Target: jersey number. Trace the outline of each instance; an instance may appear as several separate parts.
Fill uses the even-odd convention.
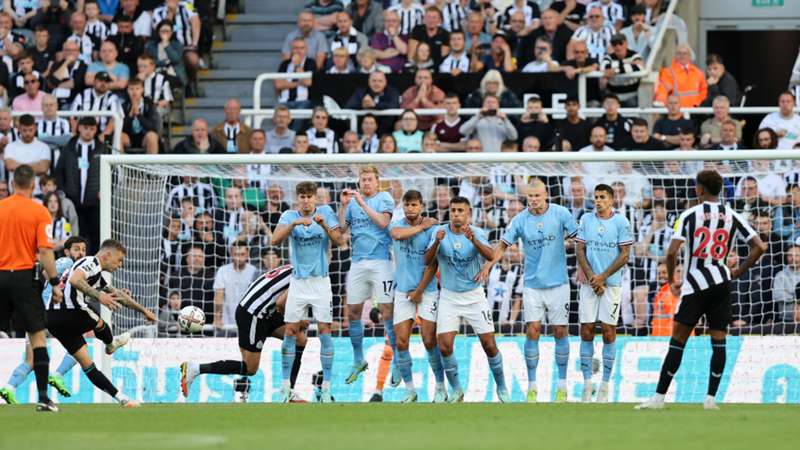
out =
[[[700,243],[692,254],[693,257],[706,258],[710,255],[714,259],[722,259],[728,252],[729,231],[722,229],[716,229],[713,233],[706,227],[699,227],[694,233],[694,239],[700,239]]]

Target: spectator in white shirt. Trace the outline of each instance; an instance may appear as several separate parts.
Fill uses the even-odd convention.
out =
[[[242,241],[236,241],[231,248],[231,263],[221,266],[216,275],[213,286],[214,292],[214,317],[213,324],[215,329],[219,330],[225,327],[235,325],[235,311],[239,302],[257,273],[257,269],[249,263],[249,250],[247,244]]]
[[[4,152],[4,161],[5,167],[9,172],[9,177],[13,179],[13,172],[22,164],[31,166],[37,177],[35,184],[35,189],[34,194],[40,194],[40,189],[38,177],[47,174],[50,169],[51,163],[51,155],[49,146],[43,143],[36,138],[37,127],[35,118],[27,114],[20,117],[19,122],[19,139],[7,145]]]
[[[552,58],[552,44],[549,38],[545,36],[541,36],[536,39],[534,48],[535,60],[528,63],[522,70],[523,73],[540,73],[557,71],[559,68],[559,63]]]
[[[616,150],[606,145],[606,129],[599,125],[592,127],[590,138],[590,145],[580,149],[579,152],[612,152]],[[583,164],[585,173],[592,173],[592,174],[600,172],[608,174],[614,173],[616,170],[616,164],[612,162],[592,162]]]
[[[794,145],[800,141],[800,116],[794,111],[796,100],[793,94],[788,91],[784,91],[779,96],[778,102],[779,106],[779,111],[768,114],[761,122],[759,128],[769,128],[773,129],[779,138],[778,149],[792,149]]]
[[[450,54],[443,60],[439,67],[439,73],[448,73],[454,76],[469,72],[470,64],[470,59],[465,50],[465,34],[461,31],[454,31],[450,33],[449,42],[451,50]]]

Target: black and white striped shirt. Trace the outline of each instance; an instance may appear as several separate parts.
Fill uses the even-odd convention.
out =
[[[525,19],[525,26],[526,28],[530,26],[534,20],[539,20],[540,12],[538,5],[530,1],[526,1],[522,7],[518,7],[514,2],[506,8],[502,16],[501,22],[501,26],[510,26],[510,19],[512,15],[522,11]]]
[[[51,232],[48,237],[55,241],[65,240],[71,236],[71,225],[67,219],[63,216],[56,219],[54,219],[52,225]]]
[[[363,153],[378,153],[379,151],[380,141],[377,135],[374,135],[370,138],[366,139],[362,135],[363,143],[361,149]]]
[[[193,45],[193,32],[191,22],[191,18],[197,15],[193,7],[185,1],[181,1],[178,6],[178,9],[173,19],[173,31],[177,40],[186,46]],[[168,13],[168,7],[164,5],[153,10],[152,16],[153,20],[153,29],[163,20],[167,19]]]
[[[253,316],[259,319],[270,316],[277,311],[277,301],[281,294],[288,290],[293,268],[291,265],[284,265],[268,272],[256,278],[249,286],[240,302],[240,306]]]
[[[68,37],[67,40],[77,43],[79,47],[80,59],[81,60],[88,65],[92,63],[93,59],[93,53],[95,50],[99,50],[99,48],[96,48],[96,43],[89,35],[85,33],[81,36],[79,36],[74,33]]]
[[[95,42],[99,42],[101,43],[106,40],[109,34],[109,29],[107,25],[103,22],[99,20],[87,22],[85,28],[85,34],[91,37]]]
[[[169,202],[168,203],[175,212],[180,212],[182,198],[193,198],[195,206],[198,208],[198,212],[207,211],[214,208],[214,202],[215,194],[212,186],[208,184],[199,182],[192,184],[181,184],[173,188],[168,195]]]
[[[339,153],[339,145],[334,132],[328,128],[321,132],[317,132],[313,127],[307,130],[306,134],[309,140],[309,145],[313,145],[328,154],[332,154]]]
[[[308,100],[309,92],[308,87],[298,84],[298,86],[294,88],[286,89],[280,91],[278,99],[280,103],[299,101],[304,101]],[[286,60],[281,63],[278,70],[279,73],[293,73],[296,71],[296,67],[291,60]],[[302,71],[309,71],[311,62],[308,58],[304,58],[300,65],[305,69]]]
[[[91,87],[86,89],[75,97],[71,106],[71,111],[86,111],[109,112],[122,112],[119,96],[109,91],[104,94],[100,95]],[[105,129],[110,119],[108,116],[98,117],[99,131]]]
[[[405,9],[401,4],[396,5],[389,8],[390,11],[395,11],[400,17],[400,34],[405,36],[410,35],[415,26],[422,24],[424,13],[424,9],[419,4],[413,3],[409,9]]]
[[[464,22],[466,21],[466,17],[469,11],[465,10],[461,5],[458,0],[452,0],[442,8],[443,19],[443,23],[442,27],[448,32],[464,30]]]
[[[470,65],[470,60],[466,53],[467,52],[462,52],[460,56],[456,56],[454,52],[451,52],[442,62],[439,67],[439,73],[451,73],[453,70],[458,69],[463,73],[469,73]]]
[[[665,255],[672,233],[672,229],[665,224],[662,228],[653,232],[652,237],[646,250],[651,254],[660,257]],[[658,259],[644,258],[644,267],[647,278],[644,280],[635,280],[638,281],[644,281],[655,282],[657,278]],[[653,225],[647,225],[640,228],[638,241],[643,242]]]
[[[338,48],[345,48],[354,64],[357,64],[356,56],[360,50],[358,36],[359,38],[359,33],[355,28],[351,27],[347,36],[343,36],[339,34],[334,35],[330,43],[330,49],[331,53]]]
[[[155,72],[143,80],[144,86],[144,97],[148,98],[155,104],[163,100],[170,102],[173,102],[173,96],[171,92],[171,87],[169,81],[165,75],[161,73]]]
[[[614,29],[608,25],[604,25],[600,30],[594,31],[590,26],[583,26],[577,29],[572,36],[572,39],[586,42],[590,56],[599,60],[602,60],[607,53],[611,38],[614,33]]]
[[[683,212],[676,222],[672,239],[684,242],[682,296],[702,291],[730,280],[730,271],[725,262],[736,237],[741,241],[748,242],[757,236],[756,232],[741,216],[728,206],[708,202],[704,202]]]
[[[620,4],[613,1],[606,4],[600,1],[593,1],[586,5],[586,14],[588,15],[592,8],[599,8],[601,9],[606,23],[612,26],[618,21],[625,22],[625,16],[624,7]]]
[[[71,128],[68,120],[62,117],[57,117],[53,119],[47,119],[43,118],[37,121],[37,136],[41,139],[43,138],[63,136],[71,133]]]
[[[639,72],[643,69],[644,63],[642,57],[637,53],[630,50],[624,58],[619,59],[612,54],[608,54],[602,59],[599,70],[604,71],[608,69],[613,69],[616,74],[629,74],[635,72]],[[609,79],[608,85],[610,91],[616,94],[623,94],[637,92],[640,80],[632,77],[618,77],[614,76]]]
[[[73,309],[88,309],[87,303],[89,299],[84,293],[72,286],[69,280],[76,271],[80,270],[84,272],[86,281],[91,287],[99,291],[102,291],[111,284],[111,275],[108,271],[103,271],[99,261],[95,256],[87,256],[76,261],[70,269],[64,273],[61,279],[64,285],[63,296],[63,302],[50,302],[50,310]]]

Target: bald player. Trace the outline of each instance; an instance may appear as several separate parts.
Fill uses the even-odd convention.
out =
[[[529,380],[527,402],[537,402],[536,372],[539,359],[539,341],[545,316],[554,330],[555,344],[555,359],[559,375],[555,401],[562,402],[567,401],[566,377],[569,354],[569,345],[567,328],[569,312],[570,290],[567,273],[566,240],[575,237],[578,232],[578,224],[566,208],[548,201],[547,186],[535,177],[527,189],[528,208],[514,218],[495,249],[494,258],[485,264],[483,270],[487,277],[492,265],[499,261],[509,246],[520,245],[525,255],[523,300],[524,316],[527,327],[524,350]]]

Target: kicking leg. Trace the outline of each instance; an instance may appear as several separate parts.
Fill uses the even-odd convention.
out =
[[[84,373],[95,386],[109,395],[123,406],[128,407],[136,407],[140,405],[136,402],[131,400],[117,389],[110,381],[95,365],[88,352],[85,344],[72,354],[72,355],[83,370]]]

